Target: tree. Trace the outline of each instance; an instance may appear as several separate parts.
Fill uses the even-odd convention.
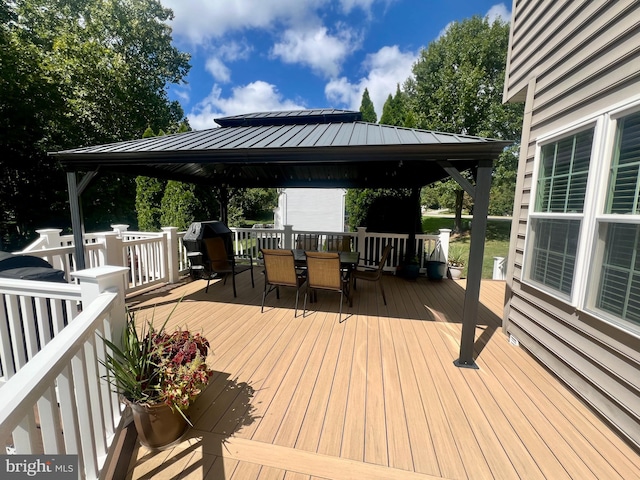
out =
[[[510,25],[499,20],[489,24],[488,19],[475,16],[460,22],[453,23],[444,35],[429,44],[427,48],[422,50],[418,60],[413,67],[413,77],[406,82],[404,86],[419,127],[427,129],[496,138],[516,140],[520,138],[523,104],[502,104],[502,96]],[[442,184],[431,187],[439,190],[442,206],[455,207],[458,219],[463,205],[463,191],[455,184],[455,195],[447,200],[446,191],[451,190],[451,185]],[[459,222],[455,228],[462,228]],[[503,198],[502,203],[509,202]]]
[[[161,203],[161,210],[160,221],[163,226],[172,226],[176,227],[180,230],[186,230],[192,222],[217,218],[216,214],[212,207],[218,204],[214,200],[210,189],[202,186],[198,186],[177,181],[169,180],[166,185]]]
[[[17,0],[2,3],[0,14],[3,18],[1,41],[0,62],[0,146],[3,159],[0,164],[0,197],[5,211],[0,223],[1,236],[14,248],[28,239],[38,227],[69,226],[65,175],[45,152],[54,150],[138,138],[147,127],[169,129],[185,118],[179,104],[168,100],[166,88],[169,83],[180,83],[189,71],[189,56],[172,46],[171,30],[167,25],[173,14],[156,0],[117,0],[61,2],[57,0]],[[134,179],[105,174],[98,179],[83,196],[86,224],[106,227],[124,213],[134,221]]]
[[[397,85],[396,93],[393,97],[390,93],[383,107],[383,112],[379,123],[389,125],[409,127],[408,123],[415,124],[415,118],[408,108],[406,94],[402,92],[399,85]]]
[[[365,88],[362,99],[360,109],[361,114],[362,112],[362,119],[364,122],[377,123],[377,115],[376,115],[373,103],[370,98],[369,93],[367,88]]]
[[[246,219],[250,219],[257,220],[267,215],[271,215],[278,202],[278,191],[274,188],[249,188],[234,192],[229,201],[229,224],[235,226],[242,226]]]

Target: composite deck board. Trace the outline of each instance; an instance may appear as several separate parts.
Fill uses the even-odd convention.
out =
[[[230,282],[214,281],[205,295],[205,281],[187,282],[133,299],[135,308],[150,314],[155,303],[155,319],[161,319],[182,298],[169,324],[201,332],[211,341],[213,353],[207,360],[217,373],[189,413],[195,425],[180,444],[164,452],[151,452],[139,446],[132,454],[128,478],[285,479],[292,480],[363,479],[419,479],[640,478],[639,454],[610,430],[607,424],[524,350],[510,344],[501,329],[504,282],[483,281],[476,332],[475,353],[480,370],[458,369],[452,363],[458,357],[465,282],[445,280],[433,282],[421,277],[413,283],[390,275],[383,278],[388,305],[384,305],[375,283],[359,281],[352,308],[345,303],[342,323],[338,322],[339,294],[320,291],[317,303],[308,304],[307,316],[294,317],[295,290],[281,289],[280,300],[271,292],[261,314],[262,286],[260,275],[256,275],[256,288],[251,288],[248,274],[237,276],[238,297],[234,299]]]

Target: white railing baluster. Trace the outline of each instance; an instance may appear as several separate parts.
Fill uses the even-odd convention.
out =
[[[25,351],[23,347],[23,340],[21,324],[19,316],[19,302],[17,296],[6,296],[6,307],[8,311],[8,322],[15,368],[17,370],[25,365],[27,360]]]
[[[97,463],[98,453],[96,442],[97,433],[94,428],[93,417],[93,405],[91,404],[89,380],[87,369],[87,358],[82,347],[71,360],[71,364],[75,394],[78,433],[82,435],[82,439],[79,443],[82,453],[85,475],[89,478],[97,478],[99,472],[99,468]]]
[[[33,357],[38,350],[38,341],[36,329],[36,323],[34,313],[31,302],[32,297],[20,296],[19,300],[21,312],[22,327],[26,349],[27,361]]]
[[[62,432],[55,388],[50,386],[43,393],[41,398],[37,403],[44,453],[49,454],[55,454],[63,451],[64,443]]]
[[[74,397],[74,390],[73,377],[71,372],[70,361],[68,361],[57,378],[57,386],[58,400],[64,435],[64,445],[66,454],[78,454],[80,465],[82,465],[84,461],[79,447],[81,439],[78,424],[77,406]]]
[[[34,300],[36,323],[38,327],[38,331],[40,346],[41,348],[49,342],[51,338],[51,331],[47,309],[47,300],[42,297],[37,297],[32,299]]]
[[[37,440],[38,431],[35,418],[35,415],[33,411],[28,411],[12,433],[14,446],[18,452],[22,452],[25,454],[33,454],[44,453],[39,451],[38,438]]]

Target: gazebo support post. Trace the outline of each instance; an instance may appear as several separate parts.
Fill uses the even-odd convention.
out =
[[[97,171],[93,171],[87,173],[78,184],[75,172],[67,172],[67,179],[72,229],[74,241],[75,255],[75,271],[85,270],[84,246],[84,222],[81,205],[81,194],[91,181],[97,175]]]
[[[228,225],[228,213],[229,193],[227,187],[220,187],[219,192],[218,198],[219,204],[219,219],[223,224]]]
[[[410,203],[414,213],[411,218],[411,223],[408,229],[408,234],[407,247],[405,251],[405,258],[404,260],[406,264],[410,264],[413,259],[416,255],[415,243],[418,217],[420,214],[420,187],[411,187]]]
[[[475,332],[477,321],[484,249],[484,244],[486,236],[487,221],[492,173],[492,161],[480,161],[478,165],[476,184],[474,190],[475,195],[472,222],[467,281],[464,304],[459,358],[453,362],[457,367],[478,369],[474,359]]]

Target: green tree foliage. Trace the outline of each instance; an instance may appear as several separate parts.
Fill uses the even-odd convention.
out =
[[[136,193],[135,206],[137,215],[138,229],[142,231],[159,231],[162,225],[160,220],[161,214],[161,203],[166,182],[152,177],[138,176],[136,179]],[[147,138],[156,136],[151,127],[147,127],[141,138]],[[161,131],[158,136],[165,134]]]
[[[152,177],[138,176],[136,179],[136,207],[138,227],[140,231],[159,231],[162,225],[161,218],[161,204],[164,193],[166,182],[162,180]]]
[[[278,193],[277,189],[255,188],[249,188],[234,192],[229,202],[229,222],[230,226],[243,226],[247,219],[257,220],[268,216],[272,216],[273,209],[277,207],[278,197]]]
[[[183,112],[178,103],[169,101],[166,90],[168,84],[181,82],[189,70],[189,57],[172,46],[171,30],[167,24],[173,14],[156,0],[77,0],[66,2],[55,0],[18,0],[1,4],[0,15],[3,20],[0,32],[0,148],[2,155],[0,166],[0,197],[4,210],[0,225],[1,238],[13,249],[28,240],[35,228],[69,226],[65,175],[47,155],[46,151],[138,138],[147,127],[170,129],[183,121]],[[105,228],[114,221],[129,220],[119,215],[125,214],[135,223],[134,209],[135,179],[108,175],[99,177],[82,197],[87,228],[95,224]]]
[[[377,123],[377,115],[374,108],[373,102],[371,101],[369,93],[367,88],[365,88],[362,99],[360,109],[361,114],[362,112],[362,119],[364,122]]]
[[[502,98],[509,33],[509,25],[499,20],[489,24],[488,19],[475,16],[469,19],[453,23],[444,35],[429,44],[421,53],[413,68],[414,81],[404,84],[417,117],[420,128],[464,134],[518,140],[521,130],[523,105],[519,104],[502,104]]]
[[[186,230],[191,223],[195,221],[209,220],[217,217],[213,207],[217,204],[210,189],[206,187],[171,180],[167,182],[161,202],[161,210],[160,221],[162,226],[172,226],[176,227],[181,231]]]
[[[354,230],[358,227],[366,227],[371,231],[379,232],[406,233],[410,230],[410,226],[414,223],[417,232],[421,232],[421,223],[419,214],[419,205],[411,203],[411,189],[348,189],[345,200],[350,230]]]
[[[519,141],[521,131],[523,104],[502,104],[502,97],[509,33],[509,25],[500,21],[490,22],[485,18],[475,16],[469,19],[452,24],[445,34],[424,48],[413,68],[414,77],[405,82],[404,86],[419,128]],[[436,191],[422,196],[429,198],[432,205],[434,197],[438,197],[438,206],[449,208],[458,207],[457,214],[468,199],[461,201],[462,190],[452,180],[429,187]],[[509,183],[498,179],[495,184],[501,184],[500,205],[513,204],[513,190],[510,202],[507,197]],[[495,176],[500,177],[508,172],[503,168],[496,168]],[[511,165],[506,161],[505,167]],[[512,182],[511,189],[516,185]]]
[[[489,214],[499,216],[510,216],[513,212],[514,196],[514,192],[517,179],[517,174],[519,150],[519,145],[514,145],[503,152],[500,156],[494,167],[494,173],[491,191],[491,198],[489,208]]]
[[[401,90],[398,84],[395,95],[389,95],[383,107],[383,112],[379,122],[382,124],[405,127],[411,127],[415,125],[415,116],[409,109],[407,95]]]

